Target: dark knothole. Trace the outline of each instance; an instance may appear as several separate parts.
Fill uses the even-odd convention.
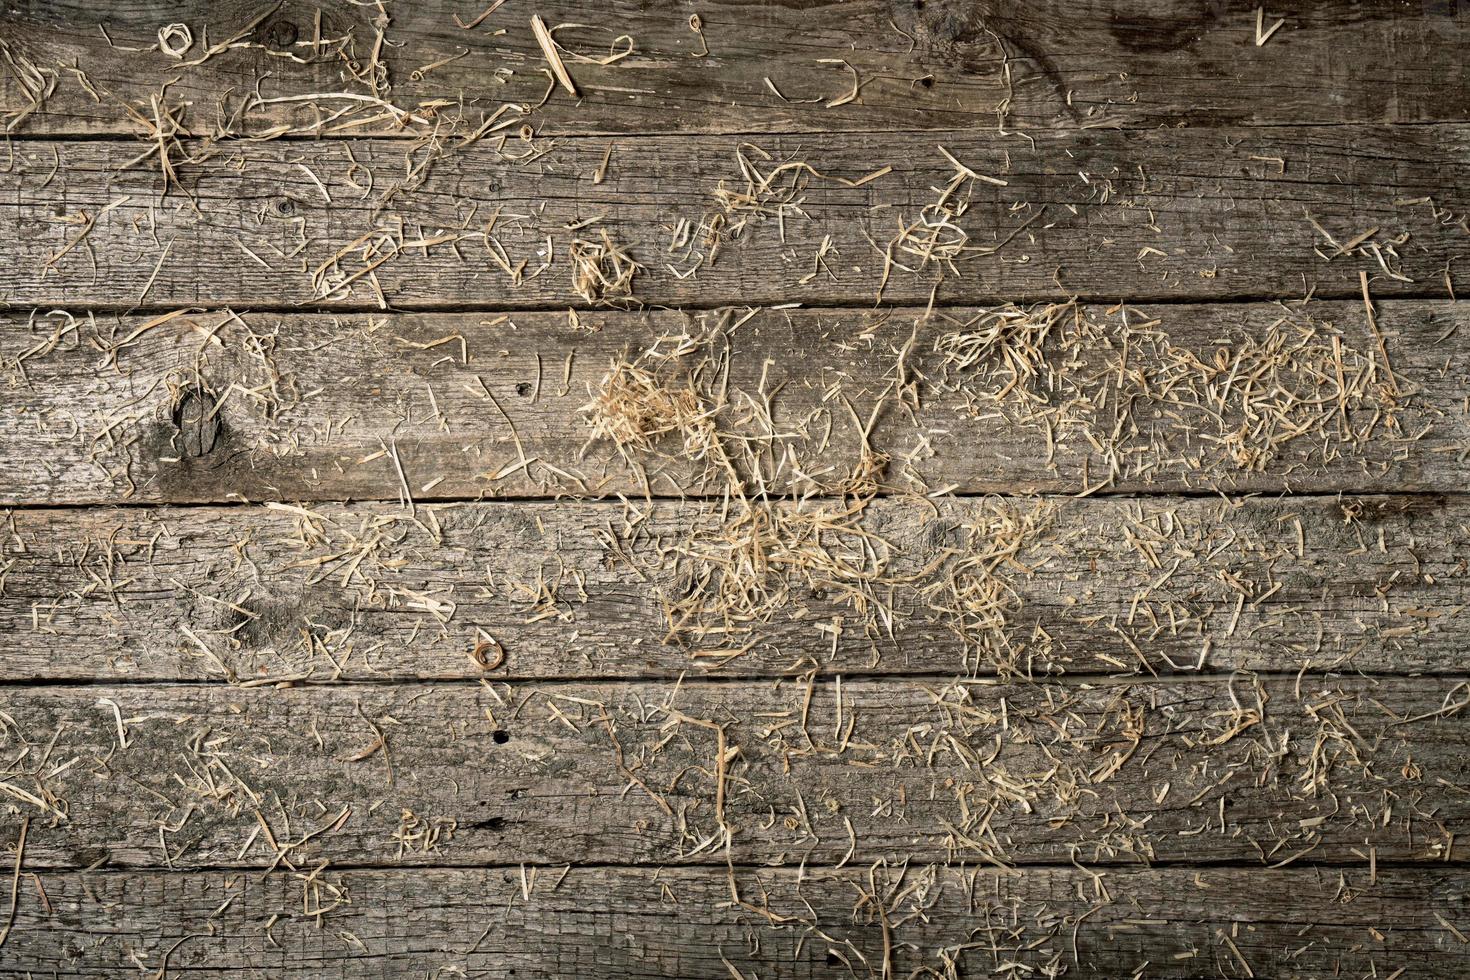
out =
[[[181,389],[176,399],[171,415],[171,420],[176,430],[176,442],[184,456],[197,458],[205,456],[213,450],[220,434],[221,426],[219,414],[216,410],[217,401],[212,393],[200,387]]]
[[[276,18],[265,25],[262,34],[262,42],[266,48],[277,51],[285,51],[292,48],[298,40],[300,35],[299,29],[294,22],[286,18]]]

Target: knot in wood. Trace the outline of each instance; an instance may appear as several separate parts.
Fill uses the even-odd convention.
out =
[[[269,49],[280,51],[289,49],[296,44],[300,34],[299,28],[291,19],[284,17],[278,17],[270,20],[262,26],[261,42]]]
[[[206,455],[214,449],[221,428],[218,414],[215,410],[215,400],[208,392],[197,387],[181,391],[172,413],[172,420],[177,432],[183,455],[198,458]]]

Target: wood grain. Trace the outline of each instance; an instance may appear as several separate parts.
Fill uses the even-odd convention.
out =
[[[1204,862],[1368,864],[1374,860],[1459,861],[1469,815],[1464,680],[1219,677],[1167,683],[1007,684],[937,681],[573,683],[421,687],[363,686],[234,690],[218,686],[34,687],[8,705],[6,803],[31,819],[26,853],[31,867],[79,868],[97,863],[148,868],[313,866],[324,858],[342,865],[572,863],[723,863],[726,829],[733,859],[758,864],[966,861],[977,864]],[[729,747],[722,795],[716,778],[717,738]]]
[[[1310,870],[1109,870],[1099,879],[1071,867],[1029,870],[1018,876],[952,871],[842,870],[738,870],[737,882],[750,909],[734,908],[725,872],[699,869],[538,869],[526,894],[519,870],[325,871],[312,886],[287,873],[53,873],[41,875],[53,911],[46,913],[29,882],[2,963],[37,976],[98,977],[161,967],[193,976],[357,977],[365,967],[392,976],[455,974],[528,977],[701,978],[779,974],[796,978],[875,977],[883,975],[885,931],[890,941],[894,977],[924,967],[942,971],[946,953],[963,976],[984,974],[1008,963],[1100,976],[1128,976],[1141,967],[1159,977],[1361,975],[1407,969],[1415,976],[1457,978],[1465,955],[1458,939],[1466,914],[1466,877],[1458,870],[1379,869],[1328,874]],[[319,907],[333,909],[320,920],[309,913]]]
[[[576,289],[574,242],[605,248],[603,237],[643,267],[625,286],[643,304],[710,307],[733,303],[850,305],[877,301],[891,242],[922,218],[939,240],[972,249],[948,262],[895,250],[882,298],[892,303],[1027,301],[1075,294],[1092,299],[1360,298],[1365,273],[1375,296],[1445,297],[1452,278],[1465,291],[1464,270],[1451,262],[1466,244],[1467,128],[1457,125],[1103,131],[1004,138],[965,131],[895,133],[880,145],[864,135],[534,140],[529,146],[445,140],[411,146],[398,141],[192,144],[166,150],[176,177],[165,196],[157,144],[42,141],[16,144],[13,164],[0,178],[4,220],[14,232],[14,257],[0,268],[0,303],[170,310],[182,306],[357,308],[563,307],[626,297]],[[948,218],[933,208],[957,172],[938,146],[987,180],[965,177],[947,199]],[[740,156],[760,174],[751,190]],[[826,177],[787,167],[781,163],[805,163]],[[854,188],[885,165],[894,169]],[[605,180],[595,181],[610,147]]]
[[[590,406],[614,363],[688,346],[661,371],[669,387],[687,387],[691,365],[715,359],[700,386],[723,431],[753,438],[781,435],[763,454],[761,483],[785,491],[846,489],[862,454],[859,420],[873,449],[890,457],[880,483],[901,492],[1147,492],[1210,489],[1313,492],[1464,489],[1467,473],[1470,313],[1448,301],[1383,301],[1371,329],[1362,302],[1318,302],[1288,309],[1275,304],[1149,305],[1071,310],[1041,347],[1041,375],[1016,386],[997,351],[977,369],[949,367],[945,339],[964,334],[979,309],[736,310],[697,315],[668,312],[530,313],[334,315],[188,312],[173,318],[56,315],[0,318],[0,368],[9,387],[0,410],[0,504],[359,499],[401,500],[405,481],[415,501],[501,496],[719,493],[724,485],[671,434],[631,456],[594,434]],[[754,404],[768,406],[772,428],[751,417]]]
[[[1464,264],[1470,212],[1470,22],[1461,3],[1145,4],[943,0],[362,3],[236,0],[106,4],[10,3],[0,14],[0,510],[0,967],[3,976],[615,977],[1461,977],[1470,945],[1470,737],[1465,649],[1470,453]],[[569,76],[555,79],[531,15],[549,25]]]
[[[1191,498],[918,502],[895,499],[874,502],[851,531],[829,530],[815,542],[837,557],[851,553],[859,531],[879,543],[881,561],[853,560],[873,576],[866,594],[833,572],[771,571],[757,583],[782,601],[733,624],[722,616],[711,556],[727,526],[718,504],[485,503],[419,508],[417,521],[397,506],[322,506],[311,512],[246,508],[39,510],[10,514],[0,555],[0,678],[67,680],[439,679],[676,676],[685,672],[756,676],[820,672],[993,674],[997,671],[1091,673],[1321,669],[1421,673],[1462,672],[1469,504],[1463,496],[1216,500]],[[503,662],[471,656],[488,639],[501,645]],[[805,512],[842,509],[808,503]]]
[[[309,128],[352,103],[336,98],[310,104],[260,101],[318,93],[378,94],[424,120],[407,126],[374,105],[334,124],[355,135],[392,135],[463,121],[470,127],[504,103],[538,107],[529,119],[545,133],[754,132],[960,128],[1025,128],[1237,124],[1463,121],[1470,88],[1456,56],[1470,38],[1463,11],[1452,3],[1360,5],[1346,2],[1276,5],[1263,26],[1284,22],[1259,46],[1255,10],[1250,4],[1005,2],[851,2],[835,6],[714,0],[698,5],[702,34],[690,30],[691,7],[671,2],[599,4],[595,9],[565,0],[540,3],[536,12],[556,30],[580,97],[549,90],[545,63],[523,11],[502,7],[472,30],[462,30],[486,5],[435,0],[392,8],[380,46],[374,6],[241,0],[99,7],[68,0],[12,7],[0,22],[12,58],[0,89],[0,106],[21,114],[35,101],[19,82],[27,65],[51,91],[20,123],[19,132],[135,134],[125,103],[147,110],[166,81],[165,99],[195,131],[269,132],[278,125]],[[190,26],[194,44],[175,58],[158,50],[158,31],[170,22]],[[630,55],[606,66],[594,62],[628,48]]]
[[[1389,975],[1402,968],[1417,977],[1460,977],[1465,952],[1452,930],[1464,930],[1466,880],[1463,871],[1384,869],[1343,874],[1304,870],[1111,870],[1098,880],[1075,868],[1039,868],[1015,877],[958,871],[868,870],[738,871],[745,909],[734,908],[724,870],[585,868],[539,870],[525,895],[521,871],[327,871],[305,889],[294,874],[191,873],[43,874],[52,909],[48,915],[28,885],[3,962],[39,976],[100,977],[167,965],[189,976],[357,977],[366,965],[389,976],[452,974],[529,977],[698,977],[765,976],[776,967],[784,977],[882,977],[885,931],[892,949],[892,977],[925,967],[944,971],[943,949],[964,976],[987,973],[1002,963],[1094,976],[1125,977],[1143,965],[1155,977]],[[309,913],[318,907],[335,909],[320,920]]]

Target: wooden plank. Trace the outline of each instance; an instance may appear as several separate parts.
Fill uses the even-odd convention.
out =
[[[0,270],[0,301],[14,305],[173,309],[180,306],[453,307],[560,307],[598,302],[710,307],[735,302],[849,305],[882,299],[890,303],[981,302],[1063,297],[1144,300],[1360,296],[1365,273],[1374,295],[1441,296],[1465,271],[1451,262],[1467,240],[1457,189],[1470,183],[1470,128],[1458,125],[1099,131],[1005,138],[966,131],[893,135],[881,145],[855,133],[747,139],[655,137],[542,140],[521,146],[441,141],[409,146],[400,141],[164,145],[175,178],[164,196],[158,149],[108,141],[19,143],[0,187],[15,250]]]
[[[905,976],[927,967],[936,975],[985,976],[1004,964],[1081,976],[1225,977],[1310,975],[1456,977],[1463,973],[1466,877],[1463,871],[1391,869],[1326,874],[1309,870],[1112,870],[1098,879],[1071,867],[1031,870],[1014,877],[982,871],[868,869],[737,870],[744,908],[734,906],[724,870],[540,869],[524,878],[518,869],[324,872],[305,886],[296,874],[43,873],[49,914],[26,879],[14,930],[0,960],[20,976],[109,977],[166,967],[180,975],[304,977],[478,975],[538,977],[679,978]]]
[[[30,867],[269,867],[283,854],[290,865],[463,865],[582,862],[722,864],[727,833],[733,859],[756,864],[962,860],[983,865],[1234,861],[1266,866],[1305,860],[1366,867],[1376,860],[1460,861],[1470,810],[1464,679],[1236,677],[1171,682],[1017,683],[887,680],[369,686],[234,689],[215,685],[35,687],[7,699],[8,770],[3,789],[13,813],[31,817],[26,855]],[[723,778],[717,774],[718,745],[727,746]]]
[[[1464,563],[1470,500],[1419,496],[1350,498],[995,501],[876,501],[856,520],[835,518],[841,503],[772,510],[786,539],[756,542],[744,556],[768,571],[723,585],[725,538],[743,523],[722,517],[718,504],[489,503],[419,508],[417,521],[391,506],[323,506],[312,512],[250,508],[40,510],[10,514],[0,552],[0,680],[93,680],[439,679],[676,676],[686,672],[763,676],[802,673],[1103,673],[1259,670],[1443,673],[1461,671],[1467,585]],[[815,534],[799,514],[828,514],[832,527]],[[863,539],[874,543],[874,554],[854,554]],[[810,561],[783,566],[801,548]]]
[[[1410,967],[1415,976],[1456,977],[1464,959],[1454,932],[1464,927],[1464,876],[1462,872],[1382,869],[1371,883],[1365,871],[1340,878],[1292,869],[1264,873],[1225,869],[1112,871],[1098,883],[1077,869],[1038,869],[1017,877],[956,872],[840,871],[740,871],[747,909],[734,908],[724,873],[573,868],[569,872],[541,869],[526,896],[518,870],[326,873],[310,891],[307,909],[332,908],[320,921],[302,911],[302,884],[291,875],[66,874],[44,876],[53,911],[49,916],[27,892],[5,960],[36,975],[107,976],[162,964],[201,978],[259,972],[281,977],[358,976],[365,967],[392,977],[466,971],[471,975],[726,978],[733,976],[905,976],[923,967],[970,977],[1008,963],[1084,976],[1128,976],[1140,967],[1159,977],[1389,974]],[[882,915],[870,899],[876,887],[883,896]]]
[[[836,15],[782,4],[702,3],[695,33],[688,6],[669,2],[588,6],[564,0],[540,3],[535,11],[555,32],[579,96],[552,87],[526,11],[507,5],[470,30],[460,29],[488,5],[433,0],[389,9],[353,4],[178,1],[163,11],[143,5],[102,7],[69,0],[9,9],[0,23],[9,51],[0,102],[13,119],[37,104],[21,77],[47,95],[18,122],[20,132],[136,134],[126,103],[151,119],[151,100],[168,81],[165,100],[193,132],[261,133],[286,125],[308,130],[346,108],[358,110],[332,124],[361,135],[473,126],[503,103],[538,107],[529,120],[545,133],[744,132],[920,128],[1146,126],[1207,123],[1420,122],[1463,120],[1470,91],[1456,54],[1470,41],[1470,29],[1453,4],[1397,5],[1332,2],[1272,7],[1259,28],[1255,7],[1243,4],[1078,4],[1059,1],[990,4],[850,2]],[[321,94],[387,97],[398,113]],[[167,38],[170,54],[160,50],[159,31],[171,22],[191,29]],[[628,55],[605,66],[595,62],[626,51]]]
[[[1046,332],[1028,339],[1020,325],[962,368],[956,340],[984,336],[980,310],[738,310],[694,316],[670,312],[424,314],[371,315],[187,313],[171,318],[59,315],[0,318],[0,370],[11,385],[0,411],[0,504],[356,499],[401,499],[405,480],[415,501],[503,495],[720,493],[725,481],[673,431],[643,451],[621,452],[614,439],[594,438],[592,406],[616,362],[637,363],[674,391],[691,386],[723,432],[757,441],[764,485],[793,491],[849,489],[865,445],[890,458],[877,482],[899,491],[1028,492],[1230,490],[1360,491],[1464,488],[1470,429],[1462,398],[1470,383],[1470,313],[1454,302],[1382,301],[1371,327],[1361,301],[1317,302],[1289,309],[1271,303],[1065,309]]]

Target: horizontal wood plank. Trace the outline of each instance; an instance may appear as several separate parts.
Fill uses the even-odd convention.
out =
[[[0,318],[0,370],[10,387],[0,409],[0,504],[359,499],[460,499],[481,496],[721,493],[726,481],[675,430],[628,454],[595,430],[595,403],[615,364],[641,365],[671,390],[693,388],[721,432],[759,441],[763,485],[794,492],[849,490],[866,446],[889,459],[877,483],[898,491],[1031,492],[1230,490],[1234,491],[1463,490],[1467,477],[1470,314],[1458,303],[1414,300],[1380,302],[1371,324],[1362,302],[1066,308],[1034,339],[1001,337],[969,366],[955,360],[955,340],[984,335],[984,310],[731,310],[698,315],[649,312],[329,315],[190,312],[168,319],[64,314]]]
[[[306,883],[290,873],[51,873],[41,875],[50,911],[25,878],[15,926],[0,963],[35,976],[111,977],[144,969],[208,978],[263,973],[276,977],[357,977],[368,967],[385,975],[654,978],[907,976],[922,968],[981,976],[1005,965],[1099,976],[1228,977],[1314,975],[1458,977],[1462,972],[1467,887],[1462,871],[1383,869],[1326,874],[1311,870],[1111,870],[1098,877],[1074,868],[1034,869],[1017,876],[943,869],[762,870],[737,870],[738,906],[724,870],[584,868],[566,870],[325,871]]]
[[[373,5],[186,1],[157,5],[94,5],[70,0],[10,8],[0,22],[8,46],[0,102],[20,132],[136,134],[142,128],[123,107],[132,106],[151,119],[151,100],[168,81],[163,100],[193,132],[270,133],[279,129],[384,135],[473,126],[504,103],[535,109],[528,119],[547,133],[746,132],[913,128],[1020,128],[1242,123],[1428,122],[1464,119],[1470,90],[1456,57],[1470,39],[1464,12],[1452,4],[1287,4],[1270,9],[1263,25],[1247,4],[1005,2],[980,5],[942,0],[921,4],[860,0],[833,7],[712,0],[698,6],[699,32],[691,29],[691,8],[670,2],[587,5],[550,0],[535,9],[555,34],[578,95],[553,89],[527,12],[507,5],[465,30],[488,5],[437,0],[393,7],[382,17]],[[159,30],[176,22],[190,29],[166,37],[169,54],[160,49]]]
[[[768,567],[739,594],[724,585],[726,537],[744,525],[722,517],[720,504],[489,503],[419,508],[417,519],[394,506],[25,511],[10,514],[0,555],[0,679],[268,681],[676,676],[687,671],[756,676],[806,673],[1106,673],[1255,670],[1450,673],[1462,670],[1470,500],[1420,496],[1270,500],[1152,499],[876,501],[856,520],[842,520],[842,504],[776,508],[766,516],[826,514],[829,528],[788,521],[781,531],[812,560],[784,569],[795,553],[772,541],[728,553]]]
[[[154,868],[312,866],[322,859],[350,865],[604,862],[721,864],[728,832],[733,859],[758,864],[956,860],[978,864],[1208,862],[1372,864],[1376,860],[1460,861],[1470,812],[1466,682],[1456,679],[1236,677],[1163,683],[1028,684],[900,681],[582,683],[420,687],[227,688],[222,686],[36,687],[7,699],[5,794],[11,814],[30,816],[28,859],[33,867],[137,866]]]
[[[160,144],[40,141],[16,145],[11,167],[0,176],[0,213],[14,233],[15,253],[0,269],[0,301],[14,306],[205,307],[558,307],[603,302],[706,307],[732,303],[870,303],[989,302],[1079,295],[1099,299],[1360,297],[1365,273],[1374,295],[1441,297],[1467,274],[1452,262],[1468,239],[1460,190],[1470,182],[1470,128],[1434,126],[1113,131],[1004,137],[969,131],[894,133],[881,142],[854,134],[688,140],[682,137],[539,140],[516,146],[443,140],[408,147],[403,142]]]

